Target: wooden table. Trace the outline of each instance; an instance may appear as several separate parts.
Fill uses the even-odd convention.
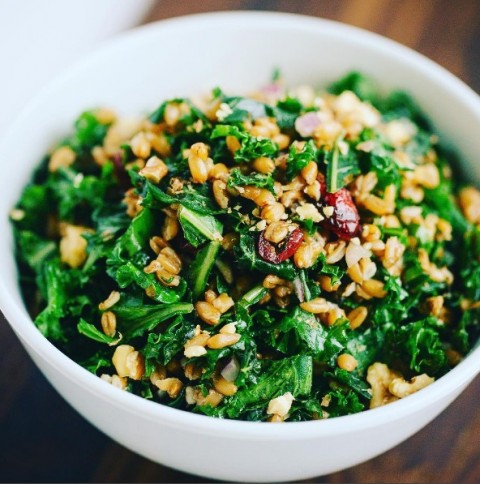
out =
[[[85,421],[60,398],[34,366],[5,322],[0,320],[0,482],[207,482],[202,479],[152,463],[116,444]],[[418,50],[453,72],[476,90],[480,92],[480,0],[321,0],[300,1],[264,0],[210,0],[194,1],[160,0],[151,13],[148,21],[203,11],[242,9],[274,10],[300,13],[338,20],[377,32]],[[394,449],[366,463],[344,471],[310,480],[305,482],[350,483],[480,483],[480,408],[478,401],[480,378],[479,378],[439,417],[416,435]]]

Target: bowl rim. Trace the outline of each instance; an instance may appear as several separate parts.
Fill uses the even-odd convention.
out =
[[[312,439],[337,434],[352,433],[363,429],[377,427],[423,410],[439,399],[462,389],[480,370],[480,345],[472,350],[463,361],[433,384],[420,392],[382,407],[350,415],[315,421],[289,422],[285,425],[266,425],[262,422],[250,422],[215,418],[169,407],[115,388],[82,367],[59,350],[39,332],[23,307],[16,303],[10,295],[19,291],[19,287],[11,288],[0,275],[0,306],[8,322],[24,345],[71,381],[89,393],[127,412],[178,429],[186,427],[192,432],[213,435],[221,433],[240,439],[273,441],[280,438],[286,440]],[[441,85],[452,93],[480,117],[480,98],[472,89],[447,70],[421,54],[392,40],[375,33],[339,22],[310,16],[286,13],[262,11],[223,11],[189,15],[156,21],[117,35],[101,43],[97,49],[78,60],[48,83],[27,105],[17,117],[0,141],[0,152],[31,112],[55,91],[56,86],[64,84],[111,51],[121,49],[123,45],[133,42],[144,42],[159,30],[185,28],[200,23],[213,25],[228,22],[236,26],[241,20],[249,25],[308,30],[314,32],[322,31],[333,38],[339,37],[352,39],[377,53],[386,52],[397,62],[409,62],[432,82]]]

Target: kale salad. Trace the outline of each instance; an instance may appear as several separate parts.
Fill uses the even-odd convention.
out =
[[[147,117],[122,117],[105,108],[86,111],[75,121],[73,132],[44,157],[10,216],[13,224],[20,282],[26,304],[39,331],[69,357],[113,386],[165,405],[220,418],[275,422],[312,420],[341,416],[384,405],[417,392],[445,374],[467,354],[479,336],[480,278],[480,191],[462,183],[453,155],[440,145],[428,121],[411,98],[400,90],[382,95],[371,80],[354,71],[323,90],[302,86],[287,90],[278,74],[270,84],[243,98],[216,88],[207,96],[166,100]]]

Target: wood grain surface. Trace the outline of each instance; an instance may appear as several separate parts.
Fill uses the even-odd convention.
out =
[[[85,421],[60,398],[34,366],[5,321],[0,320],[0,482],[208,482],[203,479],[166,468],[144,459],[113,442]],[[191,13],[233,9],[271,10],[300,13],[337,20],[382,34],[417,50],[453,72],[479,93],[480,89],[480,0],[312,0],[308,1],[256,0],[200,0],[194,1],[160,0],[147,18],[147,22]],[[341,472],[312,479],[307,482],[344,483],[480,483],[480,378],[477,378],[459,398],[441,415],[417,434],[392,450],[365,463]]]

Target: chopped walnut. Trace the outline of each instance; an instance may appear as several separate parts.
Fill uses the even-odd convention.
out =
[[[399,397],[392,394],[389,390],[390,383],[395,379],[401,378],[400,374],[391,369],[386,365],[382,363],[376,362],[369,367],[367,373],[367,382],[371,385],[372,393],[372,398],[370,402],[370,408],[374,408],[385,405],[397,400]]]
[[[434,378],[431,377],[426,374],[422,374],[412,378],[410,381],[407,381],[403,378],[396,378],[391,381],[388,388],[391,394],[399,398],[403,398],[412,394],[424,388],[434,382]]]

